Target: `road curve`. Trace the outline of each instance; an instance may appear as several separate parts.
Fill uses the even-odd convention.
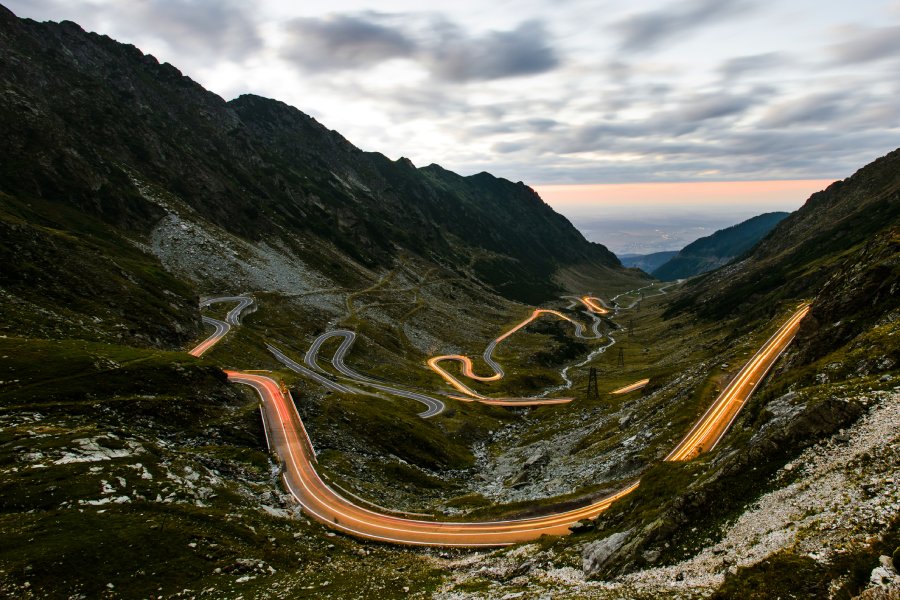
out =
[[[310,441],[292,400],[283,394],[278,384],[267,376],[226,370],[231,381],[253,387],[261,398],[267,440],[272,450],[283,463],[283,478],[287,488],[307,514],[329,527],[359,537],[398,544],[475,547],[482,546],[501,546],[534,539],[542,535],[563,535],[569,533],[569,526],[582,519],[596,517],[618,499],[634,490],[638,484],[634,482],[624,489],[579,508],[540,517],[482,522],[443,522],[407,518],[370,510],[350,501],[324,482],[315,469],[316,458]]]
[[[753,356],[725,388],[703,416],[678,445],[664,460],[671,461],[682,461],[691,459],[701,453],[711,451],[724,435],[740,410],[759,385],[778,358],[793,340],[802,320],[810,310],[809,304],[802,304],[799,308]]]
[[[582,519],[596,517],[613,503],[638,487],[638,480],[613,494],[595,500],[586,506],[539,517],[486,522],[442,522],[406,518],[367,509],[347,500],[324,482],[315,469],[316,458],[314,449],[289,393],[285,396],[276,382],[267,376],[226,370],[230,381],[253,387],[259,393],[268,445],[283,464],[282,476],[288,490],[309,515],[329,527],[358,537],[400,544],[439,546],[500,546],[534,539],[542,535],[564,535],[570,532],[570,525]],[[731,425],[740,409],[793,338],[809,307],[803,304],[752,358],[665,460],[687,460],[714,447]]]
[[[530,406],[556,404],[571,402],[574,398],[551,398],[537,397],[515,398],[491,398],[477,392],[465,384],[441,366],[442,362],[458,362],[461,366],[461,374],[466,378],[481,382],[496,381],[503,378],[505,374],[502,367],[491,357],[496,346],[543,315],[550,315],[571,323],[575,328],[575,336],[584,339],[599,339],[602,335],[597,328],[599,321],[595,320],[592,326],[593,336],[584,335],[585,325],[556,310],[548,309],[535,309],[531,315],[489,342],[483,354],[484,361],[494,372],[489,375],[480,375],[475,372],[472,360],[464,355],[445,355],[433,357],[427,360],[428,366],[451,386],[468,397],[468,401],[476,401],[487,404],[509,406]],[[577,298],[586,308],[589,313],[600,315],[608,314],[608,310],[600,305],[601,300],[590,296],[583,296]],[[449,396],[455,399],[462,399],[457,396]]]
[[[202,316],[203,323],[215,326],[214,333],[191,350],[188,353],[198,358],[217,343],[227,334],[231,327],[240,325],[240,315],[243,310],[253,304],[253,298],[246,296],[225,296],[212,298],[201,301],[200,308],[204,308],[214,303],[234,301],[238,303],[235,307],[228,312],[224,321],[205,316]]]
[[[417,415],[422,418],[430,418],[443,412],[446,407],[445,403],[441,400],[419,392],[385,384],[371,377],[358,373],[345,364],[344,359],[356,340],[356,333],[348,330],[339,329],[323,333],[315,339],[304,357],[304,361],[309,368],[320,373],[326,373],[318,364],[318,354],[323,344],[331,338],[341,338],[341,342],[334,354],[331,361],[332,366],[345,377],[357,385],[363,387],[369,387],[390,394],[418,401],[426,406],[426,410]]]

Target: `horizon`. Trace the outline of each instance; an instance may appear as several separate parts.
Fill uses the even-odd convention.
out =
[[[835,181],[828,179],[806,180],[706,182],[688,182],[574,185],[538,185],[532,187],[552,208],[569,219],[588,240],[602,244],[616,254],[647,254],[665,251],[677,251],[695,240],[767,212],[792,212],[804,204],[811,194],[824,189]],[[640,214],[635,214],[635,208],[640,208]]]

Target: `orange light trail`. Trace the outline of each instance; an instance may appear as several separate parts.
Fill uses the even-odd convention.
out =
[[[287,488],[308,515],[330,528],[363,538],[399,544],[438,546],[501,546],[535,539],[543,535],[565,535],[570,533],[570,526],[579,520],[596,518],[616,501],[636,490],[641,482],[633,482],[623,489],[582,507],[543,516],[487,522],[444,522],[407,518],[367,509],[345,498],[324,482],[315,468],[315,451],[292,400],[272,378],[261,375],[226,370],[230,381],[252,386],[261,398],[266,438],[270,448],[284,463],[282,477]],[[737,377],[665,460],[687,460],[700,451],[712,449],[734,420],[737,412],[796,334],[800,322],[810,309],[804,304],[766,343],[742,369]]]
[[[431,358],[427,360],[427,365],[450,385],[471,399],[465,401],[478,401],[486,404],[502,406],[529,406],[559,404],[569,402],[573,398],[491,398],[477,392],[463,383],[440,365],[440,363],[449,361],[461,363],[461,374],[467,378],[481,382],[492,382],[503,378],[504,373],[498,370],[487,376],[475,374],[473,361],[468,357],[463,355],[444,355]],[[580,335],[584,327],[578,322],[559,311],[551,309],[535,309],[531,315],[496,338],[492,343],[491,350],[512,335],[530,324],[542,315],[551,315],[571,323],[576,326],[576,335]],[[603,315],[610,312],[599,304],[600,300],[589,296],[584,296],[579,299],[590,312]],[[464,400],[456,396],[449,396],[454,399]]]
[[[640,389],[644,387],[649,383],[650,379],[643,379],[636,382],[618,389],[609,393],[616,395],[624,394]]]
[[[747,363],[727,386],[695,426],[664,460],[671,461],[689,460],[702,452],[712,450],[723,436],[747,400],[752,394],[777,359],[794,338],[801,322],[810,309],[809,304],[803,304],[792,316]]]

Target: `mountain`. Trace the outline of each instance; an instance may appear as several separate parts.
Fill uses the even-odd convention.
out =
[[[638,254],[624,254],[618,256],[623,266],[631,268],[637,268],[650,273],[665,263],[678,254],[678,251],[663,251],[644,255]]]
[[[457,597],[854,598],[891,577],[900,544],[896,481],[900,347],[898,194],[900,155],[893,153],[819,194],[735,262],[675,286],[622,267],[602,246],[590,244],[525,186],[482,174],[467,177],[362,151],[295,108],[252,95],[226,102],[151,57],[71,24],[38,24],[0,10],[0,419],[0,596],[15,598],[130,597],[361,598]],[[362,509],[450,521],[501,522],[560,513],[628,489],[601,516],[505,549],[414,549],[356,537],[352,523],[362,512],[323,518],[289,474],[299,463],[321,474],[323,484]],[[723,387],[742,382],[757,391],[739,403],[720,441],[688,461],[665,460],[703,415],[728,416],[708,409]],[[458,400],[446,377],[427,367],[430,357],[470,355],[477,380],[453,366],[449,372],[489,398],[571,396],[571,402],[531,407]],[[813,303],[794,340],[763,377],[758,350],[803,302]],[[185,352],[211,333],[200,320],[199,297],[227,296],[201,310],[204,317],[226,319],[240,293],[247,309],[202,357]],[[554,298],[543,314],[514,300],[547,297],[566,289],[592,294],[618,310],[585,315],[583,298]],[[228,380],[231,369],[270,379],[262,391]],[[426,416],[412,391],[440,400],[446,410]],[[298,362],[289,368],[269,351],[270,343]],[[263,398],[275,389],[290,392],[278,407]],[[755,365],[753,381],[739,375],[745,364]]]
[[[715,269],[735,259],[751,248],[789,214],[785,212],[773,212],[759,215],[736,225],[717,231],[709,236],[698,239],[685,247],[668,260],[650,271],[654,277],[667,281],[686,278]]]
[[[710,320],[739,314],[771,315],[779,303],[817,297],[831,278],[865,254],[867,245],[883,238],[886,232],[900,221],[900,148],[870,163],[846,179],[833,183],[826,189],[812,195],[803,206],[783,220],[741,260],[690,282],[684,295],[672,305],[671,312],[691,311]],[[855,310],[860,310],[871,301],[859,296],[861,303]]]
[[[227,102],[167,65],[135,48],[84,30],[74,23],[35,23],[0,7],[0,48],[5,66],[0,75],[0,122],[2,126],[0,180],[5,220],[28,230],[8,252],[20,252],[29,239],[41,256],[41,281],[52,287],[72,287],[72,269],[54,269],[75,259],[66,249],[78,243],[95,264],[111,244],[161,277],[174,272],[202,290],[213,290],[242,276],[223,277],[240,266],[225,260],[262,251],[270,264],[305,265],[306,271],[336,282],[362,271],[381,272],[409,256],[478,281],[512,299],[535,302],[560,294],[565,280],[553,277],[576,265],[602,278],[633,280],[637,274],[627,272],[604,246],[589,242],[562,216],[553,211],[530,187],[482,173],[464,178],[434,165],[417,169],[408,159],[391,160],[378,153],[362,151],[309,116],[279,101],[248,95]],[[180,232],[192,228],[209,235],[209,245],[173,250]],[[93,288],[117,277],[113,265],[102,265],[79,274]],[[179,315],[176,321],[187,336],[197,333],[196,315]],[[127,337],[140,315],[136,312],[113,319]],[[32,277],[14,263],[8,276],[17,281]],[[193,293],[183,286],[174,292],[182,305]],[[217,245],[230,250],[190,262]],[[109,242],[103,250],[88,239]],[[46,236],[56,236],[57,244],[43,243]],[[167,281],[164,290],[179,287]]]

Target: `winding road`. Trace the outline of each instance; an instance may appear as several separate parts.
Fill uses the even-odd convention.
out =
[[[501,366],[493,358],[493,352],[499,344],[543,315],[550,315],[571,323],[575,328],[575,336],[582,339],[598,339],[603,336],[598,329],[600,320],[595,317],[591,329],[594,335],[586,336],[583,324],[556,310],[548,309],[535,309],[530,316],[503,333],[488,344],[482,356],[484,361],[494,372],[490,375],[478,375],[474,370],[474,365],[471,359],[464,355],[444,355],[430,358],[427,362],[428,366],[449,384],[464,396],[449,396],[455,400],[470,401],[477,401],[485,404],[507,406],[531,406],[567,403],[573,401],[572,397],[556,398],[534,397],[512,398],[494,398],[478,393],[441,366],[442,362],[458,362],[461,366],[461,373],[464,377],[480,382],[492,382],[503,378],[505,374]],[[592,316],[608,314],[609,310],[600,305],[601,300],[590,296],[577,297]]]
[[[639,480],[616,492],[601,498],[594,498],[586,506],[538,517],[482,522],[443,522],[421,519],[412,519],[367,509],[344,497],[322,480],[315,467],[315,453],[292,399],[284,394],[274,379],[256,374],[228,371],[229,380],[253,387],[260,396],[269,447],[282,461],[285,486],[309,515],[331,528],[359,537],[400,544],[439,546],[501,546],[535,539],[543,535],[564,535],[570,533],[570,526],[582,519],[595,518],[617,500],[639,487]],[[804,304],[756,353],[698,422],[665,460],[688,460],[699,452],[712,449],[733,421],[737,413],[759,384],[778,357],[789,345],[809,307]]]
[[[245,296],[224,296],[220,297],[211,298],[201,301],[200,305],[201,309],[215,303],[226,302],[237,302],[237,305],[228,312],[225,321],[218,320],[204,315],[202,319],[204,323],[214,326],[215,330],[213,334],[194,348],[189,353],[194,356],[200,357],[226,335],[232,326],[236,326],[240,325],[240,315],[242,311],[253,304],[253,297]]]
[[[286,487],[307,514],[333,529],[363,538],[401,544],[436,546],[500,546],[534,539],[543,535],[568,535],[570,525],[582,519],[594,518],[609,507],[614,501],[636,489],[638,483],[633,483],[624,489],[579,508],[549,515],[531,518],[480,522],[441,522],[430,520],[406,518],[365,508],[344,497],[324,481],[315,468],[315,453],[291,398],[283,394],[278,384],[271,378],[256,374],[226,371],[231,381],[253,387],[258,393],[262,403],[267,440],[271,449],[283,463],[283,479]]]
[[[608,496],[586,499],[584,506],[537,517],[479,522],[452,522],[410,518],[366,508],[348,499],[326,483],[317,471],[315,450],[289,393],[285,394],[275,379],[252,372],[226,371],[230,381],[255,388],[260,398],[267,443],[282,465],[282,477],[287,488],[307,514],[329,527],[362,538],[399,544],[437,546],[501,546],[535,539],[543,535],[566,535],[577,521],[596,517],[619,499],[638,488],[640,481],[635,481]],[[664,460],[671,461],[687,460],[714,448],[733,422],[740,410],[793,339],[803,319],[809,311],[809,305],[803,304],[752,357],[683,439]],[[323,343],[333,337],[343,338],[333,361],[336,370],[355,383],[375,387],[381,384],[346,367],[343,360],[356,335],[344,329],[319,336],[305,357],[306,366],[297,363],[269,344],[269,349],[286,364],[338,391],[360,392],[325,377],[315,358]],[[531,316],[496,339],[490,349],[541,315],[548,312],[574,323],[571,319],[556,311],[536,310]],[[463,362],[463,372],[472,371],[471,362],[466,356],[442,357]],[[625,393],[646,385],[646,379],[616,391]],[[240,309],[228,315],[229,324],[238,324]],[[590,311],[607,310],[597,304],[584,302]],[[489,378],[502,378],[502,368]],[[397,393],[397,388],[383,386],[390,393]],[[504,399],[481,399],[490,402],[502,402]],[[223,332],[199,354],[220,339]]]
[[[356,333],[348,330],[339,329],[323,333],[315,339],[304,357],[304,361],[307,367],[301,371],[296,368],[297,363],[269,345],[269,349],[280,361],[293,370],[319,381],[325,380],[332,381],[323,375],[327,372],[318,365],[318,355],[323,344],[332,338],[340,338],[341,342],[330,361],[333,367],[346,378],[358,386],[371,388],[383,392],[417,401],[425,405],[427,410],[417,414],[422,418],[429,418],[437,415],[444,411],[446,407],[445,403],[441,400],[422,393],[383,383],[371,377],[359,373],[348,367],[345,363],[346,354],[352,347],[356,339]]]

